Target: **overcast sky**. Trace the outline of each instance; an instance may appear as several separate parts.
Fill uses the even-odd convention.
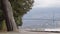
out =
[[[60,0],[35,0],[34,7],[35,8],[40,7],[44,7],[42,8],[47,7],[60,7]]]
[[[28,12],[28,13],[23,16],[23,19],[52,19],[59,19],[60,20],[60,0],[35,0],[34,6],[33,6],[32,10]],[[39,21],[35,20],[37,21],[33,20],[30,20],[29,22],[29,20],[25,22],[24,20],[23,21],[23,26],[25,26],[30,25],[28,26],[32,25],[36,25],[39,24],[37,25],[42,24],[40,25],[46,26],[46,24],[47,22],[48,24],[47,25],[50,26],[54,26],[52,27],[56,26],[55,27],[57,26],[58,27],[56,24],[60,25],[60,21],[56,21],[55,20],[53,25],[52,21],[43,21],[45,20],[41,21],[37,20]],[[54,18],[53,17],[54,14]],[[41,22],[42,23],[40,23],[40,22]],[[40,27],[41,26],[39,26],[39,27]]]
[[[34,0],[35,2],[34,3],[33,9],[25,15],[23,18],[52,18],[53,17],[53,10],[55,13],[56,16],[55,17],[60,18],[59,14],[60,14],[60,0]],[[47,9],[47,8],[50,8],[50,9]],[[36,8],[36,9],[35,8]],[[57,8],[58,8],[58,9]],[[37,10],[38,9],[38,10]],[[46,9],[46,10],[45,9]],[[45,10],[45,11],[44,10]]]

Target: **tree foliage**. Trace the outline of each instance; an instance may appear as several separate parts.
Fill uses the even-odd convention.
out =
[[[31,8],[32,10],[33,2],[35,1],[31,0],[10,0],[14,13],[15,20],[17,24],[21,26],[22,24],[22,16],[27,13]]]
[[[22,24],[22,19],[23,15],[27,13],[30,9],[32,9],[33,4],[34,0],[9,0],[13,9],[14,19],[15,17],[16,24],[21,26]],[[2,10],[1,7],[1,3],[0,4],[0,26],[2,23],[5,19],[4,20],[4,15]],[[0,0],[0,2],[2,1]]]

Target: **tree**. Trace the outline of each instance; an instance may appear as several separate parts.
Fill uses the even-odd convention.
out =
[[[18,30],[16,24],[14,20],[12,9],[10,2],[7,0],[1,0],[2,9],[4,13],[4,15],[6,22],[7,30],[10,31],[17,31]]]
[[[27,13],[31,8],[32,10],[32,8],[34,1],[35,0],[10,0],[12,6],[14,11],[13,13],[14,13],[15,20],[18,26],[19,24],[21,27],[22,23],[22,19],[23,15]],[[19,18],[20,18],[20,19],[19,20]]]
[[[7,26],[7,28],[9,28],[8,30],[12,30],[13,29],[13,26],[11,26],[12,25],[12,22],[10,22],[10,21],[13,21],[15,19],[15,22],[13,22],[14,23],[16,22],[15,26],[17,24],[17,27],[19,25],[21,26],[22,25],[22,18],[24,14],[26,14],[32,8],[34,0],[9,0],[9,1],[8,0],[2,0],[3,1],[5,2],[5,1],[8,1],[8,2],[6,2],[8,4],[9,3],[9,5],[10,7],[9,7],[9,10],[7,10],[7,12],[5,10],[7,9],[4,9],[4,8],[8,8],[3,6],[3,7],[0,5],[0,21],[2,25],[4,25],[2,23],[5,20],[5,18],[7,18],[6,20],[6,24],[8,25],[8,24],[11,24],[11,25]],[[12,15],[12,20],[9,20],[9,18],[11,18],[11,15]],[[4,9],[2,12],[2,8]],[[12,9],[13,9],[13,13],[12,13]],[[6,17],[10,16],[9,18]],[[8,11],[11,11],[11,12],[8,12]],[[4,13],[3,11],[5,11]],[[4,14],[6,15],[4,16]],[[9,28],[9,26],[11,27]],[[10,8],[12,8],[10,9]],[[13,16],[15,16],[13,17]],[[15,18],[13,19],[13,18]],[[9,21],[7,22],[7,21]],[[0,0],[1,1],[1,0]],[[5,4],[6,5],[6,4]],[[2,8],[1,8],[2,7]],[[4,7],[4,8],[3,7]],[[5,14],[6,13],[6,14]],[[8,22],[9,22],[9,23]]]

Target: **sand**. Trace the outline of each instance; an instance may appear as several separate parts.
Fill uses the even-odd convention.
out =
[[[20,32],[0,32],[0,34],[60,34],[60,33],[50,32],[33,32],[22,30],[18,31]]]

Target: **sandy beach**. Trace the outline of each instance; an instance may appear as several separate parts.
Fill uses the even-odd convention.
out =
[[[18,31],[20,32],[0,32],[0,34],[60,34],[60,33],[52,32],[34,32],[22,30]]]

